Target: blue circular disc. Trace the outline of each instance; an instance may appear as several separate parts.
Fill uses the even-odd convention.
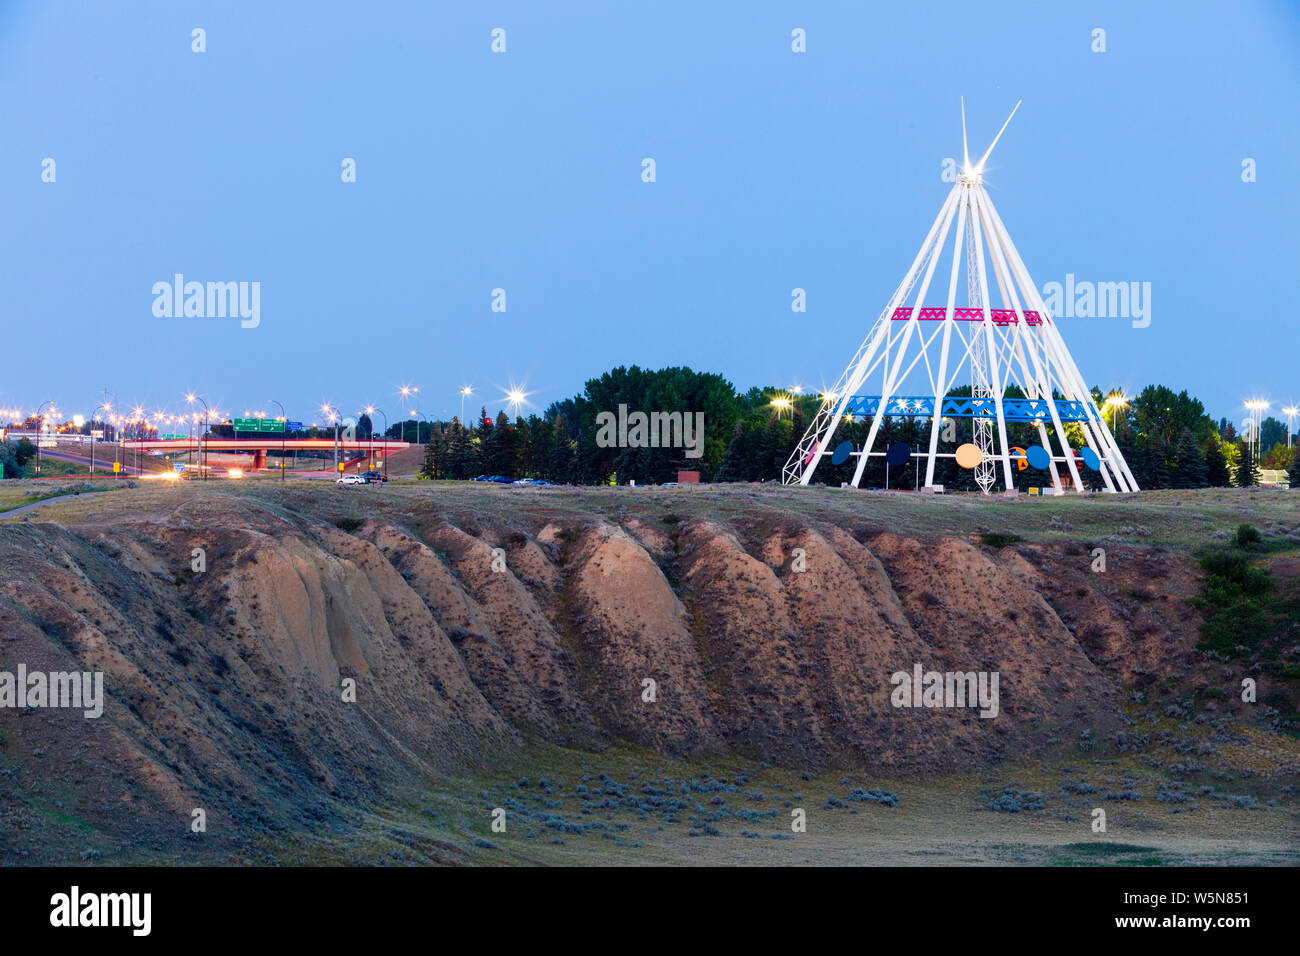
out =
[[[1026,456],[1030,466],[1039,469],[1046,469],[1050,466],[1051,460],[1050,456],[1047,450],[1041,446],[1033,446],[1027,449]]]
[[[892,466],[899,466],[903,465],[909,461],[912,455],[912,447],[906,443],[900,442],[894,444],[889,447],[886,453],[886,462]]]
[[[1092,470],[1099,470],[1100,466],[1100,459],[1092,448],[1086,447],[1081,450],[1081,456],[1085,466]]]
[[[837,445],[833,451],[831,459],[831,464],[837,466],[843,464],[849,457],[853,449],[852,443],[848,441],[844,441]]]

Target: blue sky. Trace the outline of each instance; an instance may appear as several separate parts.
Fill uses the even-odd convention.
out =
[[[187,389],[236,414],[278,399],[305,421],[325,399],[347,412],[371,402],[400,415],[397,385],[419,385],[425,417],[457,413],[462,383],[494,411],[503,387],[525,381],[537,409],[580,390],[584,381],[617,364],[684,365],[723,373],[739,386],[834,382],[906,270],[946,193],[940,163],[961,153],[958,96],[965,95],[973,149],[983,149],[1018,98],[1025,101],[991,160],[988,188],[1039,287],[1065,278],[1152,283],[1151,326],[1135,330],[1127,319],[1062,319],[1062,332],[1087,380],[1104,388],[1161,383],[1199,395],[1213,414],[1242,419],[1244,398],[1300,399],[1293,278],[1300,259],[1300,197],[1293,171],[1300,146],[1300,5],[1288,3],[844,3],[567,3],[9,2],[0,7],[0,295],[5,333],[0,408],[57,400],[61,411],[89,413],[105,387],[123,403],[180,410]],[[261,282],[261,325],[245,330],[235,318],[156,318],[152,285],[181,272],[188,280]],[[792,288],[807,290],[807,313],[791,313]],[[790,51],[793,28],[807,31],[807,54]],[[357,160],[357,183],[340,182],[345,157]],[[506,313],[491,312],[492,289],[506,289]],[[506,29],[506,54],[490,51],[495,27]],[[655,158],[657,182],[642,182],[642,158]],[[193,28],[206,30],[206,53],[191,52]],[[1242,183],[1241,163],[1256,160],[1257,182]],[[1106,53],[1090,51],[1096,27],[1106,30]],[[41,182],[44,158],[56,160],[56,182]]]

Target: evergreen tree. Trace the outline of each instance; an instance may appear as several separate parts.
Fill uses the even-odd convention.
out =
[[[546,456],[546,478],[556,482],[570,483],[573,479],[574,457],[574,443],[569,433],[567,420],[564,415],[558,415],[552,424],[552,431],[550,447]]]
[[[1239,445],[1239,458],[1236,473],[1236,486],[1241,487],[1250,487],[1258,484],[1260,478],[1259,469],[1254,457],[1250,442],[1244,442]]]
[[[532,440],[532,422],[537,421],[534,415],[528,421],[517,415],[513,428],[514,432],[512,472],[516,477],[537,477],[530,467],[530,447]]]
[[[506,413],[502,411],[484,439],[485,474],[514,476],[514,434],[510,427]]]
[[[1207,483],[1209,487],[1228,487],[1232,484],[1230,471],[1219,440],[1213,436],[1207,443],[1205,454],[1206,472]]]
[[[745,481],[741,463],[743,437],[746,430],[743,422],[739,421],[733,427],[732,433],[722,460],[719,465],[715,478],[719,482]]]
[[[1288,472],[1289,486],[1292,488],[1300,488],[1300,444],[1295,449],[1295,458]]]
[[[1185,429],[1177,447],[1177,459],[1170,481],[1170,487],[1180,489],[1202,488],[1208,486],[1208,468],[1206,459],[1193,433]]]
[[[447,478],[455,480],[465,480],[474,476],[477,472],[470,473],[474,463],[469,436],[466,430],[457,419],[453,418],[443,464],[444,473]]]
[[[420,477],[428,479],[444,478],[444,462],[447,438],[440,423],[435,422],[432,427],[425,451],[424,463],[419,473]]]

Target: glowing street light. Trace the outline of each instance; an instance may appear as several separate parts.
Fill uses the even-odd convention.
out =
[[[1116,392],[1106,397],[1104,404],[1104,408],[1108,408],[1112,410],[1112,434],[1117,430],[1117,417],[1118,411],[1121,407],[1125,407],[1129,404],[1126,396],[1121,392]]]
[[[386,414],[383,410],[372,405],[368,405],[365,412],[372,417],[372,423],[371,432],[373,441],[373,415],[377,413],[383,416],[385,425],[384,432],[384,439],[386,442],[389,428],[388,420]],[[385,444],[385,452],[383,460],[384,477],[387,478],[388,470],[386,448]]]
[[[1246,400],[1244,404],[1251,413],[1250,417],[1251,427],[1251,437],[1254,447],[1254,458],[1258,460],[1260,445],[1261,418],[1263,411],[1270,407],[1270,403],[1261,399]]]
[[[206,472],[203,441],[211,411],[205,400],[193,393],[187,393],[186,402],[192,405],[196,401],[201,403],[205,409],[202,428],[199,432],[198,442],[199,464],[200,479],[205,481],[207,476]],[[198,415],[196,410],[194,417],[197,425]]]
[[[474,393],[471,386],[466,385],[460,388],[461,402],[461,410],[459,422],[462,428],[464,427],[464,407],[466,397]]]
[[[95,471],[95,449],[96,441],[94,425],[96,414],[101,411],[111,411],[111,405],[106,402],[96,407],[92,412],[90,422],[91,426],[90,430],[91,434],[91,474],[93,478]]]
[[[1292,445],[1292,433],[1294,430],[1296,417],[1300,416],[1300,409],[1293,405],[1282,409],[1283,413],[1287,416],[1288,421],[1287,444],[1289,449]]]
[[[335,429],[334,460],[334,470],[336,477],[339,470],[339,425],[340,417],[336,411],[329,402],[325,402],[320,406],[320,410],[327,420],[334,425]]]
[[[41,452],[43,427],[44,417],[42,412],[46,405],[50,406],[50,415],[57,415],[57,410],[54,406],[54,400],[48,400],[38,407],[36,414],[37,442],[37,465],[36,472],[39,476],[41,465]]]
[[[528,404],[527,400],[530,393],[526,392],[521,386],[512,385],[505,393],[504,397],[507,403],[511,406],[515,417],[518,418],[518,411],[520,406]]]

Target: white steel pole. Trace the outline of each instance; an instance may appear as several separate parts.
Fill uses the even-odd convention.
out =
[[[1020,286],[1029,299],[1029,304],[1041,315],[1040,336],[1045,353],[1054,358],[1064,393],[1071,399],[1081,401],[1091,428],[1085,427],[1085,436],[1094,431],[1101,447],[1093,448],[1102,459],[1102,476],[1109,489],[1114,490],[1106,465],[1108,458],[1122,491],[1137,490],[1137,484],[1104,420],[1096,410],[1092,398],[1055,325],[1055,321],[1038,291],[1014,243],[994,207],[989,205],[990,218],[1002,239],[1011,267],[1018,277]]]
[[[916,303],[907,323],[892,366],[884,369],[882,396],[858,461],[852,481],[854,488],[859,486],[874,441],[885,415],[888,403],[898,383],[899,370],[907,353],[907,346],[920,321],[920,314],[955,211],[961,197],[957,190],[952,190],[941,211],[942,224],[937,241],[933,243],[929,260],[917,296]]]
[[[958,222],[954,240],[951,273],[945,311],[943,337],[938,375],[936,382],[932,424],[927,459],[925,487],[933,487],[938,436],[943,416],[942,404],[947,392],[947,367],[949,357],[955,299],[965,235],[967,211],[969,206],[968,191],[964,189],[958,211]]]
[[[1010,461],[1003,406],[1003,387],[993,333],[993,325],[990,310],[986,269],[979,215],[971,215],[980,287],[980,295],[987,356],[994,394],[995,411],[1002,452],[1001,456],[1006,491],[1014,490],[1014,480],[1011,472]]]
[[[893,312],[910,290],[916,274],[942,222],[943,213],[941,209],[906,275],[868,337],[860,348],[858,357],[841,378],[843,394],[835,394],[836,409],[828,426],[819,434],[810,460],[804,468],[799,484],[807,486],[844,414],[849,401],[865,377],[883,337],[888,334]],[[949,200],[945,201],[945,209],[952,196],[950,192]],[[954,194],[958,187],[954,186]]]
[[[1066,434],[1051,390],[1050,383],[1044,373],[1036,352],[1031,347],[1030,356],[1037,387],[1047,404],[1063,455],[1076,489],[1081,490],[1082,484]],[[989,245],[994,255],[994,265],[1000,276],[1004,273],[1011,306],[1015,313],[1017,321],[1013,336],[1018,342],[1027,330],[1026,320],[1001,248],[1001,238],[990,217],[990,238]],[[987,206],[991,208],[991,202],[981,186],[976,198],[977,204],[981,209]],[[1059,477],[1052,468],[1055,491],[1061,491]],[[1044,447],[1050,448],[1043,435]]]

